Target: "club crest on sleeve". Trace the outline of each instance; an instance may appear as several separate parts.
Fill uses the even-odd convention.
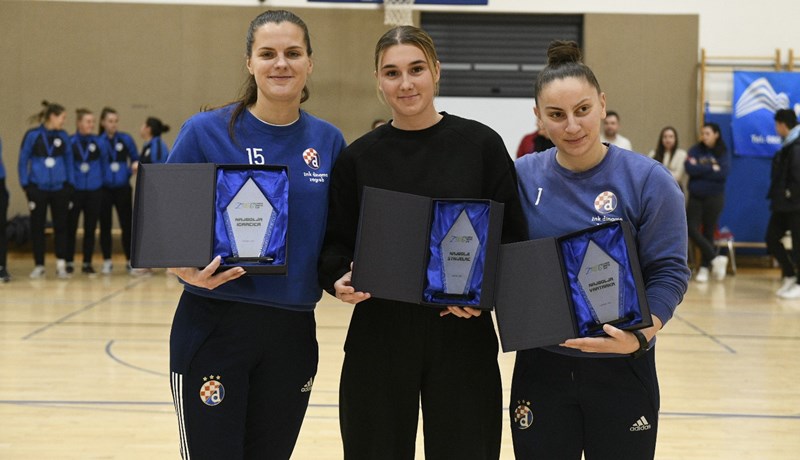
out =
[[[312,148],[309,148],[304,151],[302,155],[305,162],[310,168],[315,170],[319,169],[320,165],[320,159],[318,154],[316,150]]]
[[[604,191],[598,195],[595,199],[594,204],[596,211],[602,214],[607,214],[615,210],[617,206],[617,198],[613,192],[609,191]]]
[[[225,395],[225,391],[224,387],[220,381],[220,376],[209,375],[211,376],[202,378],[204,382],[200,390],[199,395],[204,404],[211,406],[215,406],[219,404],[223,401]]]
[[[532,426],[533,418],[533,414],[532,410],[530,406],[530,401],[519,400],[521,401],[517,401],[518,405],[514,412],[514,424],[517,429],[524,430],[529,428]]]

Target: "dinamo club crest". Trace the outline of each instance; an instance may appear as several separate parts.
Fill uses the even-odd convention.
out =
[[[225,394],[224,386],[219,382],[220,376],[203,377],[204,383],[201,387],[199,394],[200,398],[203,402],[205,404],[209,406],[215,406],[219,404],[223,401]]]
[[[320,159],[318,154],[316,150],[312,148],[307,148],[303,153],[303,158],[305,162],[310,168],[315,170],[319,169],[320,165]]]

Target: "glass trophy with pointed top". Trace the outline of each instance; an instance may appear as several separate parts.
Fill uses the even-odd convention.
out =
[[[268,246],[275,220],[275,209],[251,176],[246,181],[227,206],[224,212],[225,226],[230,246],[230,256],[224,258],[224,262],[228,265],[242,263],[272,263],[275,258],[266,256]]]
[[[651,324],[644,285],[636,254],[635,242],[628,223],[614,222],[587,229],[559,238],[561,246],[564,267],[568,275],[572,301],[579,337],[604,335],[603,326],[607,324],[623,329],[646,327]]]
[[[622,311],[624,291],[620,283],[623,267],[591,239],[586,249],[578,277],[578,282],[581,294],[596,324],[589,327],[589,332],[595,332],[601,329],[603,324],[615,324],[627,320]]]
[[[481,245],[476,232],[470,220],[466,210],[462,210],[440,244],[442,267],[443,292],[434,293],[434,298],[441,300],[471,300],[474,296],[470,291],[471,281],[474,274],[477,257]]]

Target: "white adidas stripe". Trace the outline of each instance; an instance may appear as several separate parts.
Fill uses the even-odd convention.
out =
[[[183,375],[173,372],[171,374],[171,385],[174,405],[179,424],[180,448],[181,458],[185,460],[190,460],[190,455],[187,440],[183,407]]]

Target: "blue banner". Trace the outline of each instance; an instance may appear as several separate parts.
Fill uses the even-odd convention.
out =
[[[796,112],[800,112],[800,74],[789,72],[750,72],[738,71],[734,73],[733,98],[733,114],[731,126],[733,134],[733,152],[738,155],[760,157],[772,157],[781,146],[781,137],[775,132],[774,115],[778,109],[793,108]]]

